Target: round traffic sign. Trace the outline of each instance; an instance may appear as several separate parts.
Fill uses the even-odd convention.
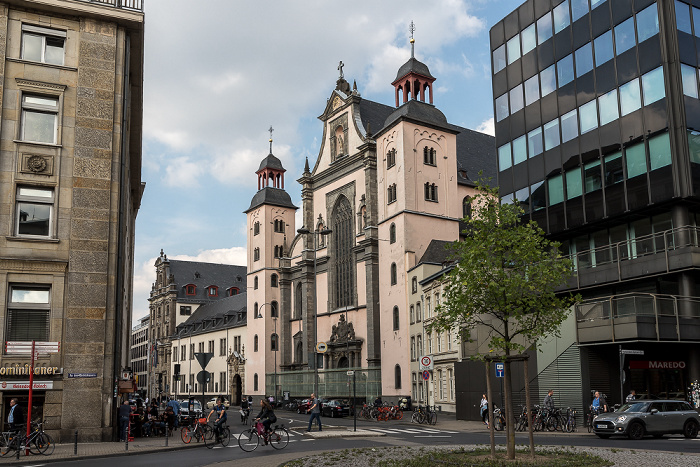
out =
[[[426,367],[431,365],[432,360],[431,356],[423,356],[421,359],[421,364]]]
[[[326,343],[324,342],[318,342],[316,345],[316,351],[319,353],[324,353],[326,352],[328,348]]]
[[[427,371],[423,371],[422,376],[423,379],[427,381],[428,380],[430,379],[430,372],[426,370]]]

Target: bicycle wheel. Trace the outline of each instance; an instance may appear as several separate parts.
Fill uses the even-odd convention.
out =
[[[230,439],[231,434],[230,433],[230,429],[227,427],[223,427],[221,430],[221,434],[220,443],[224,446],[228,446]]]
[[[288,445],[289,441],[289,436],[288,432],[285,428],[281,427],[275,429],[269,436],[269,441],[271,446],[275,449],[279,450],[284,448]]]
[[[191,442],[193,435],[191,428],[187,426],[186,426],[181,429],[181,438],[184,443],[188,444]]]
[[[35,449],[39,453],[45,455],[50,455],[54,452],[55,444],[51,436],[46,433],[42,432],[35,438],[31,444]]]
[[[6,443],[4,442],[0,449],[0,455],[3,457],[7,457],[13,454],[16,449],[18,442],[18,436],[20,435],[16,435],[8,439]]]
[[[420,423],[419,419],[420,415],[419,416],[420,412],[413,412],[412,416],[411,417],[411,422],[414,423]]]
[[[430,424],[432,425],[436,425],[437,421],[437,414],[436,412],[432,412],[431,415]]]
[[[202,438],[203,438],[205,442],[213,440],[214,436],[214,430],[212,426],[208,425],[203,425],[201,426],[202,430]]]
[[[397,420],[401,420],[403,417],[403,412],[402,410],[398,410],[395,415]]]
[[[502,431],[504,428],[502,420],[500,416],[496,416],[494,422],[494,429],[497,431]]]
[[[246,452],[251,452],[255,450],[258,446],[259,442],[259,437],[255,429],[249,429],[244,431],[239,435],[238,440],[238,444],[241,449]]]
[[[593,418],[590,413],[587,418],[586,424],[588,433],[591,433],[592,429],[592,418]]]

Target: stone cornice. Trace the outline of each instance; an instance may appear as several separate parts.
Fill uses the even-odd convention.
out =
[[[67,269],[68,263],[67,261],[55,260],[39,260],[29,259],[7,258],[0,258],[0,269],[10,272],[46,272],[65,273]]]
[[[29,80],[21,78],[15,78],[16,83],[18,87],[23,88],[28,88],[41,90],[46,91],[46,90],[53,91],[58,93],[62,93],[66,90],[67,86],[59,84],[49,83]]]

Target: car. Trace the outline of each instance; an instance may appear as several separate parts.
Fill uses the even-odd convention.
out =
[[[321,415],[326,416],[333,418],[337,417],[350,416],[350,406],[342,401],[336,400],[331,400],[322,405],[321,411]]]
[[[190,402],[186,399],[179,401],[180,405],[180,410],[179,414],[181,418],[186,418],[190,416],[189,403]],[[193,399],[193,409],[195,417],[200,417],[202,414],[202,408],[200,400]]]
[[[211,399],[206,403],[206,408],[208,409],[212,409],[216,404],[216,402],[217,398],[216,397]],[[224,399],[223,403],[224,407],[229,408],[230,406],[230,401],[226,399]]]
[[[298,404],[297,409],[297,413],[299,414],[303,414],[307,413],[312,403],[312,399],[304,399]]]
[[[647,435],[658,437],[668,434],[682,434],[687,438],[692,439],[697,437],[700,426],[700,415],[692,408],[688,402],[675,400],[645,400],[639,401],[635,400],[624,405],[614,412],[600,414],[593,419],[593,431],[599,437],[605,439],[613,435],[622,435],[637,440]]]

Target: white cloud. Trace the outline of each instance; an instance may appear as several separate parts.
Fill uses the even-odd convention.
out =
[[[203,262],[225,264],[245,266],[247,265],[247,255],[245,247],[233,247],[231,248],[224,248],[220,249],[204,250],[195,255],[176,255],[169,257],[172,259],[187,261]]]
[[[488,134],[494,136],[495,134],[494,118],[492,117],[483,121],[477,126],[476,131],[477,131]]]
[[[179,157],[171,159],[166,167],[163,181],[169,186],[178,187],[195,187],[199,185],[199,177],[203,172],[203,161],[193,161],[186,157]]]

